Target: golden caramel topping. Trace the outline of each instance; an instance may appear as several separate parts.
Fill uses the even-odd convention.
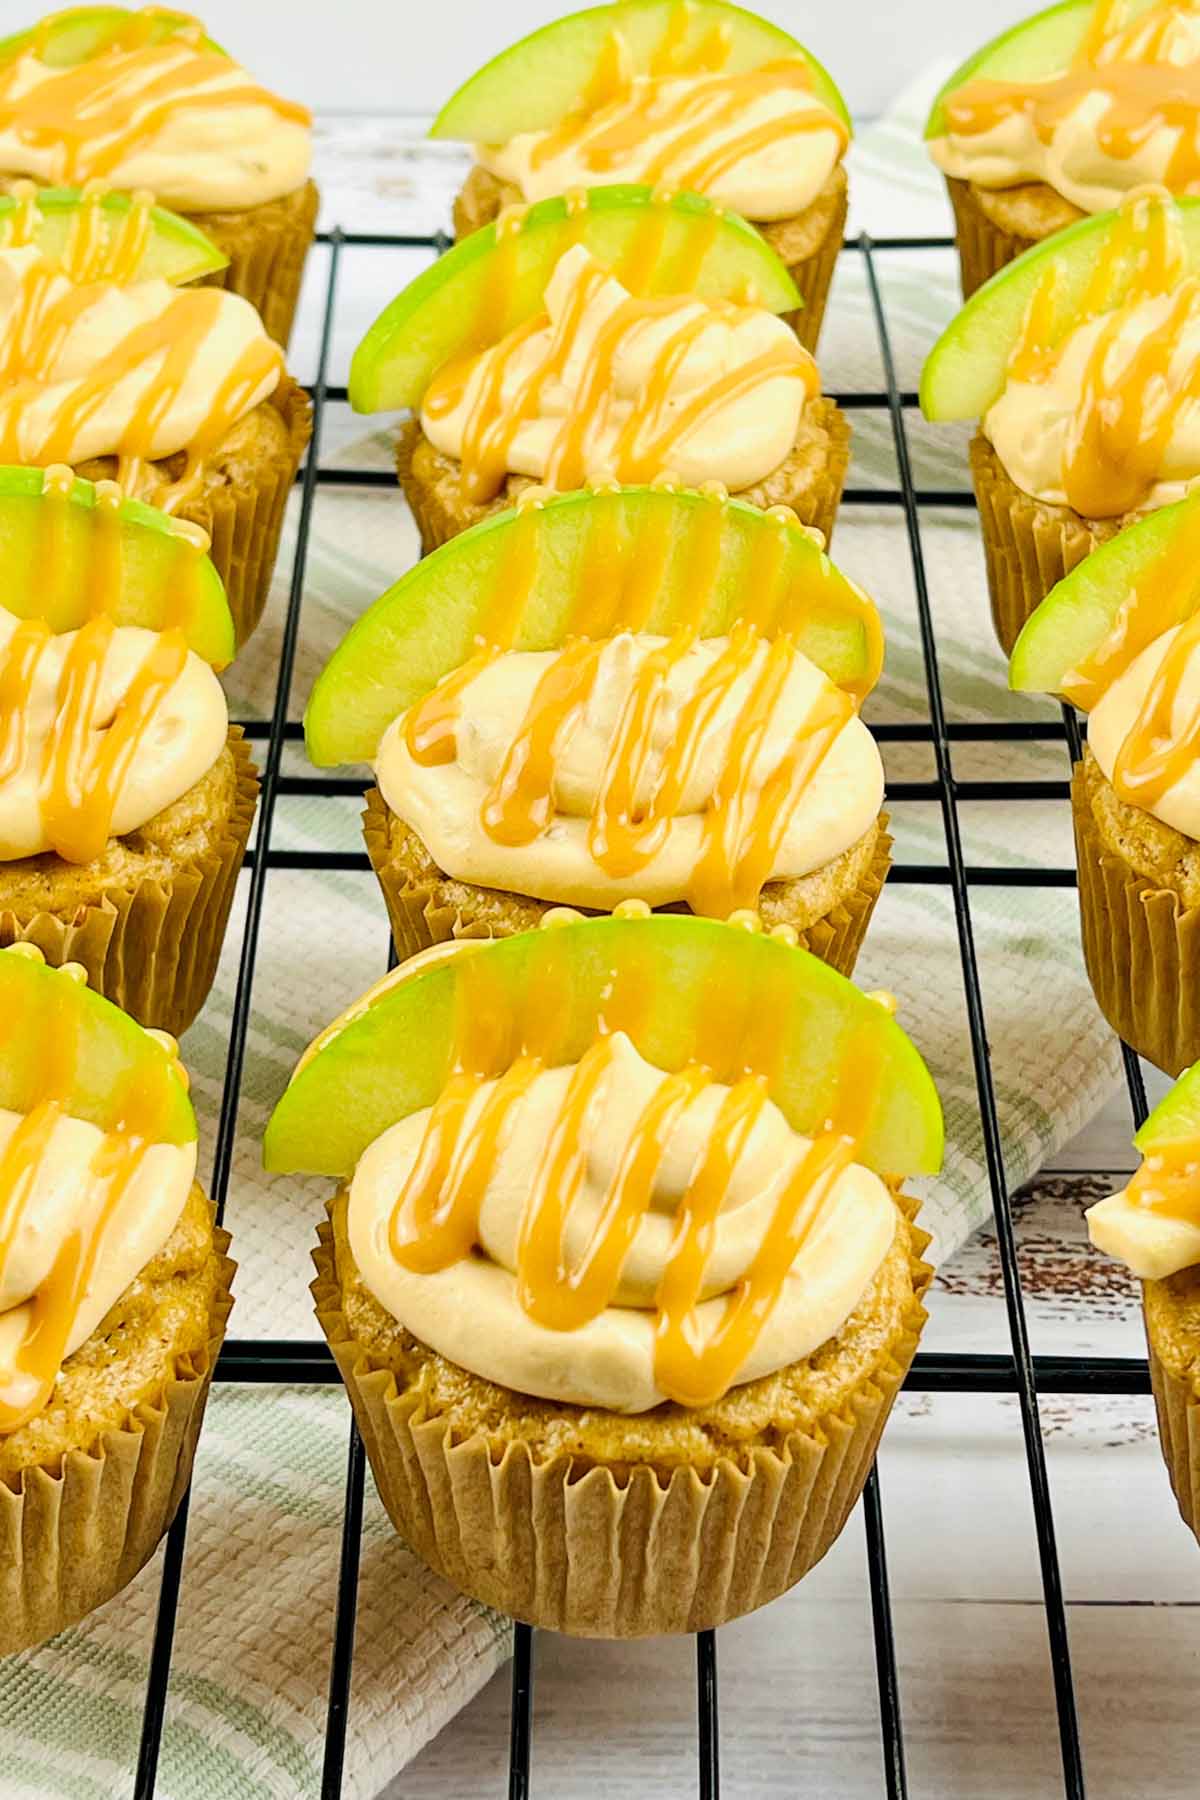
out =
[[[1148,1153],[1126,1190],[1128,1200],[1160,1215],[1200,1226],[1200,1140],[1180,1138]]]

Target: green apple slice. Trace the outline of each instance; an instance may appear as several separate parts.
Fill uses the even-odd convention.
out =
[[[65,972],[51,967],[17,947],[0,951],[0,1015],[4,1020],[4,1052],[0,1057],[0,1107],[23,1113],[49,1097],[61,1100],[67,1113],[107,1131],[123,1127],[148,1132],[156,1142],[187,1144],[197,1137],[196,1119],[178,1060],[129,1016]]]
[[[511,46],[473,75],[446,103],[431,127],[431,137],[493,144],[555,125],[577,105],[613,31],[618,29],[630,53],[634,74],[648,73],[679,12],[680,0],[623,0],[619,8],[605,4],[554,21]],[[815,96],[850,127],[850,119],[842,96],[824,67],[788,33],[726,0],[686,0],[686,31],[676,46],[681,62],[719,31],[729,45],[721,73],[738,73],[790,57],[806,62]]]
[[[971,79],[1020,82],[1048,80],[1068,70],[1083,43],[1095,12],[1097,0],[1066,0],[1010,28],[969,57],[945,82],[934,102],[923,133],[928,140],[947,133],[946,100]],[[1121,23],[1129,23],[1158,0],[1127,0]]]
[[[129,280],[162,278],[177,286],[224,268],[229,260],[191,221],[158,206],[151,208],[151,230],[141,257]],[[33,241],[39,251],[53,261],[62,261],[67,249],[72,226],[83,202],[79,189],[39,189],[36,200],[38,221]],[[105,194],[99,201],[110,243],[132,205],[130,196],[120,193]],[[10,246],[23,203],[11,194],[0,195],[0,249]]]
[[[10,60],[36,45],[40,60],[50,67],[67,68],[89,60],[105,52],[129,25],[132,9],[115,6],[68,8],[37,25],[0,40],[0,62]],[[163,42],[183,29],[196,25],[190,14],[159,8],[143,41],[150,43]],[[226,53],[210,39],[204,36],[200,41],[203,48],[211,52]]]
[[[481,521],[416,564],[358,619],[316,682],[304,718],[309,755],[319,767],[372,760],[386,726],[468,658],[481,635],[486,608],[499,583],[517,531],[526,521],[512,509]],[[690,550],[713,499],[695,492],[628,486],[615,495],[576,491],[548,500],[534,515],[536,570],[513,647],[525,651],[561,648],[589,583],[589,553],[599,508],[626,570],[636,565],[640,544],[667,545],[646,632],[668,636],[680,621],[698,576]],[[783,532],[784,556],[778,575],[787,599],[770,629],[791,632],[800,649],[840,685],[865,694],[877,678],[878,635],[871,633],[872,604],[828,559],[799,525],[783,525],[748,503],[722,501],[717,571],[699,628],[702,636],[722,636],[744,611],[755,581],[755,557],[767,535]]]
[[[1185,579],[1160,583],[1160,591],[1178,595],[1178,609],[1174,617],[1155,617],[1155,635],[1193,615],[1200,603],[1200,567],[1192,561],[1200,522],[1200,495],[1195,495],[1147,515],[1092,552],[1053,588],[1024,626],[1012,653],[1009,685],[1016,691],[1061,694],[1067,677],[1109,637],[1130,594],[1148,581],[1157,566],[1184,551],[1177,570]]]
[[[1200,1061],[1185,1071],[1149,1115],[1134,1137],[1134,1145],[1144,1156],[1182,1140],[1200,1140]]]
[[[944,1147],[941,1109],[931,1077],[914,1046],[885,1009],[808,952],[710,920],[679,915],[637,919],[594,919],[496,940],[429,968],[393,987],[328,1040],[294,1077],[268,1123],[263,1145],[266,1168],[349,1177],[366,1147],[397,1121],[434,1103],[451,1070],[457,985],[485,964],[489,990],[517,1003],[547,970],[564,971],[570,988],[560,1028],[561,1062],[575,1062],[596,1037],[615,982],[625,973],[653,988],[634,1036],[641,1054],[664,1071],[681,1069],[694,1054],[702,1012],[714,993],[728,994],[730,1034],[744,1031],[760,1009],[753,997],[766,995],[785,1015],[770,1093],[796,1131],[813,1134],[833,1112],[842,1063],[849,1056],[869,1058],[877,1072],[878,1102],[858,1159],[879,1172],[896,1177],[937,1172]]]
[[[680,267],[691,259],[702,232],[704,253],[686,291],[706,300],[739,299],[752,292],[757,303],[775,312],[791,311],[803,303],[783,263],[752,225],[685,191],[664,201],[645,185],[623,184],[589,189],[582,212],[572,212],[565,197],[553,197],[528,208],[514,240],[498,248],[497,221],[471,234],[418,276],[381,314],[353,353],[348,395],[354,410],[365,413],[418,406],[434,372],[457,353],[482,349],[542,308],[544,291],[558,259],[572,243],[580,243],[605,266],[616,271],[647,229],[649,208],[662,208],[666,215],[661,241],[657,241],[646,293],[676,293]],[[502,282],[508,305],[503,317],[497,317],[496,292]]]
[[[98,509],[95,485],[77,477],[68,492],[46,491],[44,470],[23,466],[0,466],[0,603],[20,618],[41,617],[58,633],[77,629],[96,611],[98,570],[105,570],[105,608],[118,624],[160,630],[175,624],[184,630],[191,648],[216,668],[231,662],[236,648],[233,622],[221,579],[212,562],[169,515],[135,500],[122,500],[114,520]],[[113,546],[119,567],[112,574]]]
[[[1107,249],[1119,216],[1116,210],[1084,218],[1031,248],[988,280],[970,298],[938,340],[925,363],[920,386],[920,403],[926,418],[934,422],[980,419],[1003,389],[1009,360],[1019,337],[1033,293],[1051,265],[1057,267],[1055,301],[1057,317],[1069,325],[1080,323],[1084,296],[1099,259]],[[1200,198],[1176,198],[1189,272],[1200,268]],[[1128,258],[1123,281],[1113,281],[1111,305],[1119,306],[1134,276],[1133,260]]]

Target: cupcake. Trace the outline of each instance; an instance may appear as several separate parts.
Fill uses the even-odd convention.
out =
[[[318,207],[318,192],[308,176],[311,154],[310,114],[261,86],[204,34],[198,20],[155,5],[136,11],[105,5],[56,11],[34,26],[0,42],[0,183],[25,176],[44,186],[77,186],[97,178],[115,189],[147,189],[164,206],[197,221],[225,258],[224,267],[203,277],[248,299],[277,343],[287,346]]]
[[[0,952],[0,1001],[7,1027],[0,1067],[0,1656],[38,1644],[106,1602],[140,1571],[167,1530],[188,1484],[209,1383],[231,1306],[228,1241],[196,1179],[196,1124],[174,1041],[144,1030],[88,989],[79,964],[50,971],[31,944]]]
[[[1200,1176],[1200,1066],[1192,1066],[1159,1103],[1134,1138],[1144,1160],[1126,1188],[1093,1205],[1086,1213],[1090,1235],[1095,1246],[1124,1262],[1141,1281],[1150,1372],[1164,1457],[1181,1515],[1194,1534],[1200,1535]]]
[[[51,964],[81,964],[94,988],[142,1022],[178,1034],[191,1023],[210,990],[256,803],[257,781],[240,729],[229,724],[226,701],[215,672],[233,653],[233,626],[218,577],[197,530],[122,497],[115,483],[88,484],[62,465],[48,470],[0,467],[0,945],[35,945]]]
[[[451,937],[501,936],[531,929],[558,905],[608,912],[623,902],[722,917],[752,908],[846,974],[851,971],[890,863],[880,753],[857,711],[879,675],[883,649],[879,615],[784,508],[765,513],[715,491],[615,487],[554,497],[527,490],[514,509],[487,519],[420,562],[359,619],[317,682],[305,714],[309,755],[320,766],[369,761],[375,773],[363,827],[401,956]]]
[[[1200,195],[1200,95],[1193,72],[1200,64],[1200,17],[1192,6],[1168,0],[1130,6],[1118,0],[1088,0],[1066,7],[1059,4],[1007,31],[960,66],[938,95],[924,132],[933,159],[946,176],[956,227],[964,298],[1025,250],[1079,220],[1117,207],[1127,195],[1148,183],[1163,183],[1175,195]]]
[[[267,599],[289,491],[310,432],[309,399],[287,374],[281,354],[248,301],[222,290],[173,285],[196,266],[201,233],[138,197],[112,202],[95,190],[38,195],[26,184],[0,204],[0,345],[4,379],[0,395],[0,461],[43,465],[65,463],[90,480],[116,480],[125,491],[203,529],[226,590],[240,645],[253,632]],[[208,265],[221,259],[209,248]]]
[[[715,480],[755,505],[785,504],[829,538],[846,472],[850,429],[835,404],[821,393],[817,366],[779,316],[796,305],[796,287],[773,251],[746,223],[693,195],[664,195],[643,187],[604,187],[518,209],[463,241],[413,282],[380,316],[354,354],[349,389],[351,404],[362,413],[409,406],[416,416],[400,429],[398,472],[427,550],[505,507],[532,481],[564,492],[603,479],[639,484],[669,473],[688,487]]]
[[[399,1533],[429,1565],[474,1598],[534,1624],[579,1635],[620,1637],[711,1628],[769,1601],[803,1576],[833,1543],[855,1502],[921,1331],[929,1271],[901,1177],[939,1166],[941,1114],[926,1068],[886,1009],[809,955],[767,936],[702,919],[620,917],[569,922],[489,943],[437,948],[389,978],[315,1045],[272,1115],[263,1146],[269,1169],[327,1174],[339,1183],[317,1251],[316,1310],[346,1384],[382,1498]]]
[[[1014,651],[1010,676],[1014,689],[1059,694],[1088,712],[1087,746],[1074,774],[1073,799],[1083,943],[1088,973],[1100,1007],[1121,1038],[1173,1076],[1200,1057],[1200,744],[1195,723],[1200,715],[1200,588],[1200,497],[1199,493],[1144,519],[1098,550],[1057,586],[1025,627]]]
[[[845,102],[827,73],[797,41],[763,19],[722,0],[643,0],[615,11],[607,6],[562,17],[513,46],[472,77],[447,103],[433,125],[431,136],[474,142],[476,161],[454,206],[454,224],[459,239],[493,221],[504,207],[616,182],[661,184],[702,194],[751,221],[785,263],[802,297],[802,308],[787,315],[803,345],[814,351],[847,217],[847,180],[842,160],[851,135]]]
[[[934,348],[922,377],[921,406],[930,420],[980,419],[969,455],[984,543],[993,619],[1002,647],[1010,653],[1024,623],[1053,586],[1084,557],[1141,517],[1182,497],[1200,477],[1200,438],[1194,394],[1200,362],[1200,279],[1196,263],[1200,201],[1175,201],[1160,190],[1141,192],[1112,213],[1088,220],[1029,252],[965,306]]]

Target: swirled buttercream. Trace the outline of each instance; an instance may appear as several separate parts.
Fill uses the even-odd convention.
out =
[[[1139,806],[1184,835],[1200,841],[1200,616],[1162,633],[1111,682],[1089,713],[1088,739],[1094,758],[1122,800]]]

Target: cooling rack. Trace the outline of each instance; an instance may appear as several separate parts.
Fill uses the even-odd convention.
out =
[[[952,896],[977,1095],[1011,1346],[1007,1354],[917,1354],[907,1388],[922,1393],[1008,1393],[1018,1401],[1032,1502],[1061,1754],[1062,1792],[1071,1800],[1083,1800],[1086,1790],[1068,1631],[1039,1411],[1039,1394],[1144,1395],[1150,1384],[1141,1359],[1031,1355],[973,931],[970,890],[986,886],[1071,887],[1074,868],[1022,869],[967,866],[958,807],[968,801],[1067,799],[1069,771],[1081,748],[1080,722],[1068,707],[1056,722],[952,723],[946,717],[921,536],[921,509],[973,507],[971,494],[914,485],[905,414],[917,397],[899,388],[876,260],[896,251],[948,251],[953,241],[942,237],[872,237],[865,234],[845,241],[843,255],[860,258],[884,372],[884,389],[833,394],[843,409],[875,410],[889,419],[899,480],[895,487],[847,489],[844,505],[899,508],[903,512],[915,589],[929,720],[873,727],[879,740],[923,743],[933,749],[935,779],[888,784],[890,800],[939,802],[946,850],[944,864],[897,863],[889,882],[948,885]],[[328,251],[313,397],[313,437],[300,485],[299,519],[270,720],[245,723],[247,736],[262,743],[262,782],[255,846],[247,858],[249,881],[210,1191],[222,1216],[227,1200],[267,877],[270,869],[363,870],[366,854],[278,850],[271,845],[277,798],[290,792],[333,797],[361,791],[354,778],[280,773],[285,746],[303,735],[287,711],[301,620],[310,523],[318,485],[395,487],[391,470],[319,466],[325,405],[347,397],[327,376],[344,247],[441,252],[450,242],[443,236],[348,233],[335,229],[318,238]],[[348,1730],[365,1473],[362,1439],[350,1430],[321,1790],[322,1800],[340,1797]],[[907,1797],[903,1712],[898,1682],[879,1480],[873,1469],[864,1490],[864,1513],[883,1757],[883,1792],[892,1800]],[[189,1516],[186,1496],[167,1539],[132,1796],[151,1800],[155,1789]],[[340,1379],[323,1341],[231,1338],[224,1345],[214,1377],[221,1384],[331,1384]],[[1062,742],[1063,781],[964,781],[953,774],[954,742],[1010,743],[1031,740]],[[513,1643],[508,1794],[514,1800],[529,1796],[536,1723],[531,1629],[516,1622]],[[702,1800],[716,1800],[720,1790],[718,1651],[713,1631],[696,1637],[697,1734],[694,1785]],[[1134,1123],[1145,1119],[1146,1101],[1138,1060],[1125,1046],[1124,1067]]]

